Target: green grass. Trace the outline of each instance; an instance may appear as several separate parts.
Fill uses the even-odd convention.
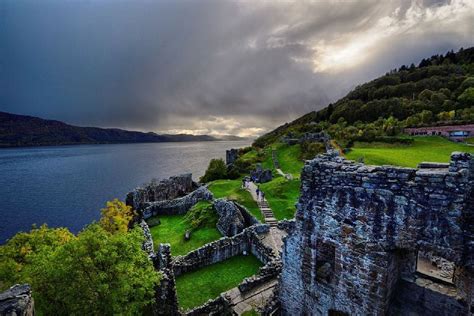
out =
[[[474,144],[474,137],[470,137],[466,139],[465,142],[469,144]]]
[[[209,189],[213,194],[215,198],[226,198],[235,201],[240,204],[246,207],[249,212],[254,216],[261,222],[264,222],[264,219],[257,204],[253,199],[250,193],[246,190],[242,188],[242,182],[241,178],[236,180],[217,180],[210,183]]]
[[[191,229],[189,224],[185,219],[184,215],[167,215],[159,217],[161,224],[150,228],[154,243],[157,248],[160,243],[170,243],[172,255],[176,256],[179,255],[184,255],[191,251],[200,247],[207,243],[214,241],[222,237],[216,227],[199,227],[192,232],[190,240],[186,241],[184,238],[185,231]]]
[[[300,180],[298,179],[288,180],[280,176],[275,178],[271,181],[260,185],[260,187],[263,191],[268,202],[277,220],[292,219],[296,210],[295,205],[298,199],[300,192]]]
[[[260,314],[256,311],[252,309],[252,310],[244,312],[243,314],[242,312],[242,316],[259,316]]]
[[[378,143],[355,143],[352,149],[346,156],[348,159],[357,160],[362,157],[366,164],[377,165],[394,165],[408,167],[416,167],[419,163],[424,161],[433,162],[449,162],[451,153],[455,151],[460,151],[474,153],[474,148],[461,143],[455,143],[438,136],[432,136],[428,137],[414,137],[414,142],[409,145]]]
[[[303,161],[299,159],[301,152],[301,146],[298,144],[294,145],[280,144],[276,145],[277,154],[277,158],[279,162],[281,170],[285,173],[291,173],[295,177],[299,177],[304,163]]]
[[[207,300],[217,298],[219,294],[237,286],[244,278],[256,274],[259,268],[262,264],[258,259],[251,255],[245,256],[240,255],[212,265],[202,268],[198,270],[181,275],[176,278],[176,287],[180,309],[187,310],[204,304]]]

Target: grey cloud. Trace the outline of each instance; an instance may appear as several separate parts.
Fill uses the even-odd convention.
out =
[[[74,124],[108,126],[158,131],[185,130],[237,133],[241,130],[254,131],[272,128],[309,111],[320,108],[348,92],[352,87],[403,63],[407,64],[431,54],[470,45],[473,41],[472,29],[474,16],[468,1],[353,1],[276,2],[258,1],[125,1],[4,0],[0,4],[1,25],[0,40],[3,47],[0,77],[0,110],[64,120]],[[381,30],[377,25],[383,17],[389,17],[394,25],[390,34],[377,34],[377,41],[359,53],[371,57],[336,73],[315,70],[314,62],[328,57],[325,47],[333,48],[329,55],[338,53],[355,38]],[[456,11],[457,27],[450,25],[438,30],[431,21],[417,23],[416,32],[410,29],[397,32],[397,26],[409,23],[411,9],[418,8],[421,12],[465,5],[468,9]]]

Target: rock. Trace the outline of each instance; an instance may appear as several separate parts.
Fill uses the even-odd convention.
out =
[[[191,232],[188,230],[186,230],[185,235],[184,237],[186,241],[190,240],[191,236]]]
[[[18,285],[18,284],[11,287],[3,293],[0,293],[0,315],[5,316],[34,316],[34,303],[33,299],[31,295],[31,289],[28,284]]]
[[[217,225],[217,229],[225,236],[233,236],[243,231],[245,227],[245,221],[238,207],[231,201],[224,199],[215,200],[213,205],[219,217]]]

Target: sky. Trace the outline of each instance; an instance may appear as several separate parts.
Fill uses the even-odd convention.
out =
[[[292,120],[310,111],[323,108],[357,86],[403,64],[418,63],[423,57],[474,45],[474,0],[429,1],[389,0],[332,1],[186,0],[0,0],[0,111],[37,116],[83,126],[113,127],[162,133],[225,134],[254,137]]]

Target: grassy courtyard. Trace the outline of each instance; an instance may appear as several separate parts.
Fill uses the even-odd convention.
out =
[[[207,300],[216,298],[221,293],[226,291],[236,286],[246,277],[256,274],[259,268],[262,264],[257,258],[251,255],[246,256],[240,255],[212,265],[202,268],[198,270],[181,275],[176,278],[176,286],[179,304],[181,309],[186,310],[204,304]]]
[[[407,167],[416,167],[419,163],[424,161],[435,162],[449,162],[451,153],[455,151],[460,151],[474,153],[474,147],[459,143],[455,143],[438,136],[431,136],[429,137],[414,137],[414,142],[409,145],[378,143],[360,143],[356,142],[350,152],[346,154],[347,159],[357,160],[362,158],[366,164],[379,165],[395,165]]]
[[[190,229],[189,223],[185,219],[184,215],[167,215],[159,217],[161,224],[151,227],[150,228],[155,247],[157,247],[161,243],[171,243],[171,251],[173,256],[184,255],[191,251],[200,247],[207,243],[208,243],[223,237],[215,227],[199,227],[192,232],[190,240],[186,241],[184,237],[186,230]]]
[[[235,201],[240,204],[246,207],[249,212],[254,216],[261,222],[264,222],[264,219],[259,209],[257,203],[253,199],[250,193],[246,190],[242,188],[242,179],[237,179],[235,180],[217,180],[210,183],[209,189],[213,194],[215,198],[226,198]]]

